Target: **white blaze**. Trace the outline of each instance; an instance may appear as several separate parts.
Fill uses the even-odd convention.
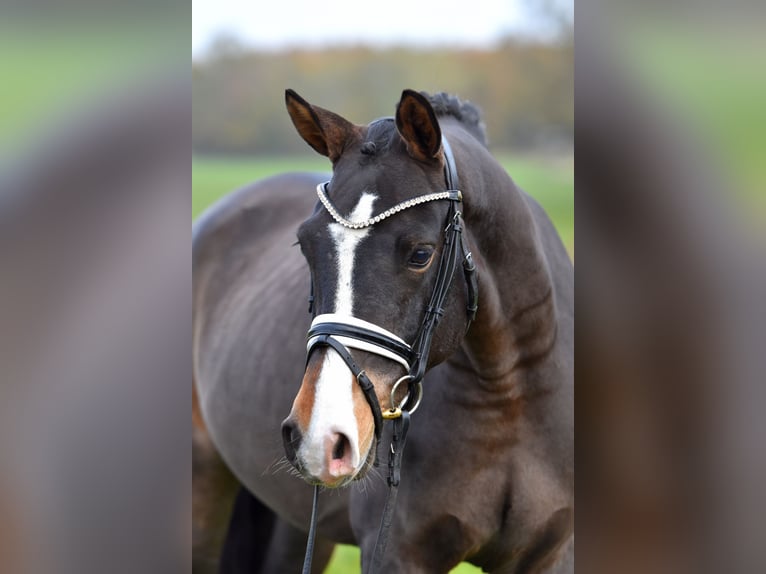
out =
[[[356,469],[361,461],[358,440],[358,428],[354,413],[352,393],[354,382],[347,365],[334,350],[328,349],[316,383],[312,417],[302,447],[302,457],[310,473],[320,475],[325,465],[325,437],[333,433],[341,433],[348,437],[352,451],[352,464]],[[337,223],[330,223],[329,230],[336,247],[338,279],[333,312],[339,314],[352,315],[354,302],[353,281],[356,251],[360,243],[369,234],[371,227],[356,230],[347,228]],[[371,217],[375,195],[363,193],[348,219],[355,221],[365,220]]]
[[[353,315],[353,273],[356,249],[361,242],[370,232],[370,227],[355,230],[347,228],[337,223],[331,223],[328,228],[335,242],[337,257],[338,281],[334,309],[335,314]],[[376,196],[367,193],[363,193],[358,203],[348,218],[352,221],[362,221],[368,219],[372,216],[372,209]]]

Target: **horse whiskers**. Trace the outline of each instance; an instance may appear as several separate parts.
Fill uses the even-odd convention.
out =
[[[371,467],[368,473],[360,483],[366,487],[368,483],[372,482],[373,479],[377,479],[383,481],[384,479],[383,473],[381,471],[378,467]]]
[[[303,478],[299,469],[296,469],[292,463],[283,455],[270,464],[263,472],[262,476],[268,474],[275,475],[281,472],[286,472],[298,478]]]
[[[383,475],[379,468],[375,463],[377,456],[369,455],[364,465],[352,482],[358,488],[361,493],[366,494],[368,486],[374,480],[383,480]]]
[[[300,471],[293,467],[288,468],[288,473],[293,476],[301,479],[305,479],[304,478]]]
[[[378,468],[370,464],[366,473],[360,478],[354,480],[351,484],[362,494],[366,495],[368,491],[368,487],[373,484],[374,479],[383,481],[383,474]]]
[[[290,464],[286,457],[287,456],[282,455],[276,459],[264,469],[260,476],[264,476],[267,474],[273,475],[281,471],[286,469]]]
[[[331,488],[327,487],[321,483],[310,480],[306,481],[312,485],[320,486],[321,492],[327,492],[338,491],[355,483],[360,485],[366,480],[366,476],[359,475],[366,475],[372,471],[375,476],[380,476],[379,471],[373,467],[372,461],[368,460],[363,468],[356,477],[345,480],[341,483]],[[272,475],[276,475],[279,473],[285,472],[295,477],[305,481],[308,479],[302,474],[301,469],[297,468],[283,455],[274,460],[261,474],[261,476]],[[366,484],[362,487],[366,491]]]

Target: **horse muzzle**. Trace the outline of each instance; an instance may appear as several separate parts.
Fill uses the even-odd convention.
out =
[[[342,432],[338,429],[330,429],[318,437],[313,438],[310,445],[306,442],[297,424],[292,418],[288,417],[282,424],[282,437],[287,459],[302,476],[306,480],[311,483],[319,483],[327,487],[336,487],[341,486],[355,479],[360,471],[360,458],[358,452],[347,433]]]

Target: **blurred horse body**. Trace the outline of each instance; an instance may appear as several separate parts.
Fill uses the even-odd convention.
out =
[[[376,191],[387,200],[386,192],[412,194],[397,166],[425,174],[414,187],[436,186],[444,163],[437,133],[447,136],[453,149],[465,203],[465,235],[479,267],[480,309],[465,338],[465,288],[454,284],[428,367],[423,404],[413,418],[403,462],[401,486],[384,567],[391,572],[446,572],[465,559],[491,572],[573,572],[573,276],[571,263],[549,219],[538,204],[518,189],[455,109],[440,109],[438,125],[429,103],[416,94],[404,92],[394,127],[352,127],[336,115],[288,96],[288,108],[299,132],[315,149],[331,157],[336,168],[333,181],[348,181],[342,169],[360,170],[356,152],[372,132],[389,140],[373,168],[361,170],[377,181]],[[331,273],[332,253],[311,254],[310,267],[295,244],[295,232],[309,215],[313,226],[302,231],[302,241],[314,241],[332,220],[317,204],[313,189],[328,177],[308,174],[289,174],[258,182],[220,201],[193,226],[194,317],[193,321],[194,415],[195,569],[218,568],[218,552],[223,572],[299,572],[311,508],[311,489],[294,473],[287,473],[279,429],[287,412],[305,435],[319,369],[316,357],[306,369],[306,334],[311,322],[305,303],[311,276],[316,280],[319,312],[332,312],[331,295],[321,273]],[[357,480],[348,488],[328,490],[320,497],[318,535],[313,572],[322,571],[335,543],[358,544],[362,550],[363,571],[368,571],[386,491],[383,481],[365,474],[361,460],[348,478]],[[395,297],[396,285],[387,283],[385,254],[364,259],[382,263],[354,274],[358,299],[375,314],[375,298]],[[389,233],[440,218],[442,206],[435,205],[389,224]],[[363,400],[356,409],[361,446],[371,441],[371,417]],[[370,319],[410,340],[412,328],[380,313]],[[350,213],[358,198],[336,192],[341,212]],[[387,396],[392,381],[373,375],[379,400]],[[411,298],[417,308],[421,291],[429,292],[427,267]],[[376,371],[395,370],[363,353],[355,355]],[[222,534],[230,507],[233,513],[225,544]],[[376,444],[373,440],[368,457],[374,461]],[[387,446],[390,436],[387,428],[380,443]],[[239,483],[246,488],[234,501]],[[369,144],[362,155],[375,154]]]
[[[305,335],[311,319],[304,304],[309,287],[308,268],[295,244],[295,229],[315,205],[312,189],[324,176],[289,174],[257,182],[224,199],[197,221],[193,228],[195,376],[194,412],[195,488],[195,570],[204,571],[202,564],[210,564],[209,572],[219,571],[216,565],[239,484],[258,495],[276,514],[274,528],[305,545],[305,531],[310,518],[311,492],[302,480],[287,472],[279,429],[303,374],[305,359]],[[339,492],[322,500],[321,534],[346,543],[354,543],[347,516],[347,493]],[[269,531],[243,544],[262,548],[263,557],[270,554],[269,545],[282,546]],[[209,401],[207,408],[229,423],[208,425],[200,407],[201,401]],[[226,309],[232,289],[240,292],[239,309],[232,314]],[[215,361],[201,358],[198,349],[216,348]],[[218,313],[225,313],[227,329],[208,321]],[[208,392],[198,381],[220,381],[220,386]],[[293,570],[299,572],[303,556],[297,551]],[[278,311],[270,321],[263,322],[267,311]],[[246,504],[247,494],[240,494],[241,504]],[[255,572],[281,571],[268,569],[264,566]],[[236,480],[229,474],[228,467],[235,472]],[[272,511],[262,508],[265,517]]]

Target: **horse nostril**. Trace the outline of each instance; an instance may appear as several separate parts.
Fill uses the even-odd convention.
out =
[[[344,480],[353,476],[355,471],[353,463],[353,448],[348,436],[342,433],[334,432],[325,436],[325,470],[322,477],[325,482],[337,484],[339,480]]]
[[[336,442],[333,448],[332,455],[333,460],[343,460],[346,450],[346,449],[350,447],[350,444],[346,436],[340,433]]]
[[[296,452],[302,438],[301,434],[296,424],[291,421],[287,420],[282,424],[282,434],[283,442],[287,459],[295,466],[297,462],[297,457]]]

